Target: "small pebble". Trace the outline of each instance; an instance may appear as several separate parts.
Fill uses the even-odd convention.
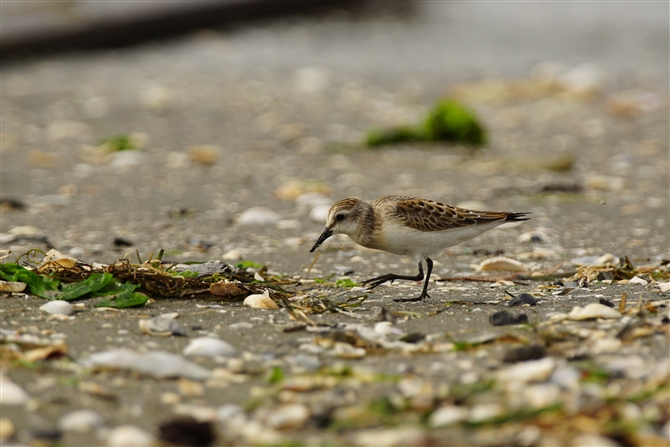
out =
[[[527,315],[523,313],[516,315],[504,310],[495,313],[490,316],[489,320],[492,325],[497,326],[508,325],[523,324],[530,323]]]
[[[9,405],[22,405],[28,403],[29,395],[18,385],[3,376],[0,380],[0,386],[1,390],[0,395],[0,404],[4,406]]]
[[[513,306],[525,304],[528,304],[532,306],[536,305],[538,301],[536,298],[531,295],[527,293],[521,293],[515,297],[509,302],[509,306]]]
[[[600,303],[591,303],[582,308],[578,306],[574,307],[568,316],[569,319],[574,320],[583,320],[600,318],[605,319],[618,319],[622,316],[618,311]]]
[[[509,363],[513,363],[525,361],[530,360],[536,360],[542,358],[546,356],[546,350],[543,346],[537,345],[528,345],[510,349],[506,352],[503,358],[503,361]]]

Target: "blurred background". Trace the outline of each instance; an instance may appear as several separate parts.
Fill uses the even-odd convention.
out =
[[[276,258],[291,273],[300,269],[330,203],[347,195],[370,199],[382,194],[418,195],[470,207],[534,212],[533,227],[541,229],[553,246],[553,256],[632,251],[643,257],[668,253],[668,154],[669,4],[645,2],[398,2],[306,1],[239,1],[125,2],[2,2],[2,140],[0,243],[18,253],[38,241],[87,260],[110,262],[132,247],[148,254],[164,248],[176,259],[210,259],[251,257],[263,262]],[[481,149],[453,142],[403,143],[372,148],[364,144],[370,130],[420,124],[438,100],[452,97],[474,113],[486,130],[487,144]],[[508,236],[491,233],[478,244],[494,246]]]

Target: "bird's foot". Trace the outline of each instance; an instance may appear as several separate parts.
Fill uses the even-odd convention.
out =
[[[391,274],[387,274],[381,276],[372,278],[361,282],[361,284],[365,286],[370,290],[371,290],[384,283],[388,281],[392,282],[397,279],[397,275]]]
[[[403,298],[395,299],[392,301],[397,302],[413,302],[422,301],[426,298],[430,298],[431,297],[427,294],[423,294],[419,296],[414,298]]]

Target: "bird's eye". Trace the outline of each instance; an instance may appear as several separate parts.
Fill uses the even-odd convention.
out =
[[[343,213],[338,213],[335,217],[336,220],[339,221],[343,221],[345,218],[345,214]]]

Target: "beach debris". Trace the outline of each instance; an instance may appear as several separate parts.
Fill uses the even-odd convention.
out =
[[[167,378],[182,377],[197,380],[207,379],[210,375],[209,370],[178,355],[164,351],[137,352],[126,348],[119,348],[94,353],[80,360],[80,364],[88,368],[97,369],[118,369],[134,371],[144,375],[160,379]]]
[[[474,266],[476,271],[487,271],[496,270],[500,271],[523,272],[527,271],[527,268],[520,262],[510,258],[504,257],[496,257],[481,261],[478,265]]]
[[[141,319],[138,323],[143,333],[154,336],[166,337],[174,335],[177,336],[185,336],[186,333],[176,320],[179,314],[176,311],[171,313],[164,314],[148,319]]]
[[[269,289],[262,294],[255,294],[247,296],[242,304],[247,307],[262,309],[269,309],[276,310],[280,308],[275,301],[270,297]]]
[[[217,338],[211,337],[201,337],[191,340],[189,343],[183,350],[183,355],[213,357],[231,357],[237,355],[237,351],[233,346],[226,342]]]
[[[510,325],[523,324],[530,323],[527,314],[521,313],[516,315],[504,310],[503,311],[499,311],[491,315],[489,319],[490,323],[495,326]]]
[[[40,306],[40,310],[51,314],[58,315],[64,315],[69,316],[74,314],[75,310],[73,306],[69,302],[61,300],[53,300],[55,301],[50,301]]]
[[[614,309],[605,305],[598,303],[591,303],[583,307],[575,306],[568,315],[568,319],[574,320],[603,319],[618,319],[622,317],[621,313]]]

